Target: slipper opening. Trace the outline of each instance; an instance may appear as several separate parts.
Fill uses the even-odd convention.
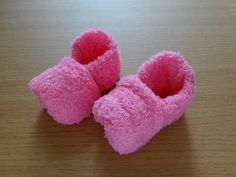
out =
[[[94,61],[111,49],[112,46],[111,45],[110,37],[104,32],[100,30],[92,30],[87,32],[86,32],[81,35],[77,38],[75,39],[72,45],[72,57],[82,64],[89,64],[89,63]]]
[[[139,74],[140,79],[158,96],[162,98],[164,98],[178,94],[183,88],[186,74],[184,65],[184,61],[178,53],[168,52],[163,52],[158,55],[153,57],[148,63],[141,68],[141,72]]]

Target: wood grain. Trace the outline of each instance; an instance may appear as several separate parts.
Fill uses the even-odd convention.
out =
[[[0,177],[7,177],[72,177],[76,176],[93,177],[111,177],[120,176],[124,177],[171,176],[225,177],[236,176],[236,49],[236,2],[232,0],[203,0],[131,1],[98,1],[54,0],[48,1],[32,0],[1,0],[0,5],[0,148]],[[36,100],[27,88],[27,83],[31,78],[54,64],[62,57],[70,54],[70,43],[74,36],[90,27],[101,27],[110,32],[116,39],[122,53],[122,76],[135,73],[138,67],[152,55],[162,50],[168,50],[181,51],[191,65],[195,68],[197,75],[197,92],[192,107],[188,109],[183,118],[175,124],[164,129],[145,146],[137,152],[126,156],[121,156],[112,151],[104,136],[102,128],[90,118],[83,121],[80,125],[68,126],[59,125],[52,120],[49,115],[38,107]]]

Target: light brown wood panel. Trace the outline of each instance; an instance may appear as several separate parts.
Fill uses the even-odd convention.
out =
[[[178,0],[116,1],[100,1],[54,0],[48,1],[32,0],[0,0],[0,147],[0,177],[70,177],[80,176],[97,177],[102,176],[106,177],[171,176],[226,177],[236,177],[236,42],[236,0]],[[197,73],[197,93],[193,103],[181,120],[163,130],[146,145],[138,151],[129,155],[121,156],[113,151],[104,136],[102,127],[89,118],[83,121],[80,125],[66,126],[55,123],[47,113],[42,111],[37,104],[36,100],[27,88],[27,82],[33,77],[47,68],[53,65],[62,57],[70,54],[70,43],[74,36],[91,27],[102,27],[113,35],[119,45],[122,56],[122,76],[135,73],[138,67],[152,55],[162,50],[181,51]]]

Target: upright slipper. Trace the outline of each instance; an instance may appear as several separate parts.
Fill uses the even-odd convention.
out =
[[[100,96],[104,92],[112,87],[119,77],[120,67],[120,58],[117,46],[111,36],[102,30],[98,29],[94,29],[85,32],[78,36],[72,43],[72,57],[65,57],[55,66],[48,69],[34,78],[29,82],[29,86],[32,91],[37,97],[40,103],[41,107],[47,109],[48,113],[58,122],[64,124],[70,124],[79,123],[84,118],[91,114],[93,104]]]
[[[140,67],[137,74],[128,76],[118,82],[116,88],[111,91],[108,95],[102,97],[96,101],[93,108],[93,112],[95,120],[104,126],[105,136],[115,151],[119,152],[121,154],[127,154],[135,151],[144,145],[157,133],[164,127],[174,122],[181,117],[187,107],[191,103],[195,88],[195,76],[193,70],[179,53],[164,51],[152,57]]]

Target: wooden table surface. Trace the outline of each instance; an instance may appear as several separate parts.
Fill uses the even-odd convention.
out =
[[[131,177],[165,176],[186,177],[194,176],[203,177],[236,177],[236,41],[236,0],[204,0],[130,1],[94,1],[90,0],[82,1],[73,0],[69,1],[56,0],[46,1],[34,0],[1,0],[0,5],[0,144],[0,177],[69,177],[82,176],[87,177],[112,176]],[[126,156],[121,156],[114,152],[104,137],[102,127],[91,118],[85,119],[80,125],[66,126],[55,123],[48,114],[40,109],[35,99],[28,89],[27,84],[30,79],[47,68],[54,65],[62,57],[70,54],[70,42],[79,33],[91,27],[102,27],[113,35],[119,45],[122,55],[122,76],[135,73],[138,67],[152,55],[162,50],[181,51],[197,73],[197,93],[193,103],[181,120],[163,130],[146,145],[137,152]]]

